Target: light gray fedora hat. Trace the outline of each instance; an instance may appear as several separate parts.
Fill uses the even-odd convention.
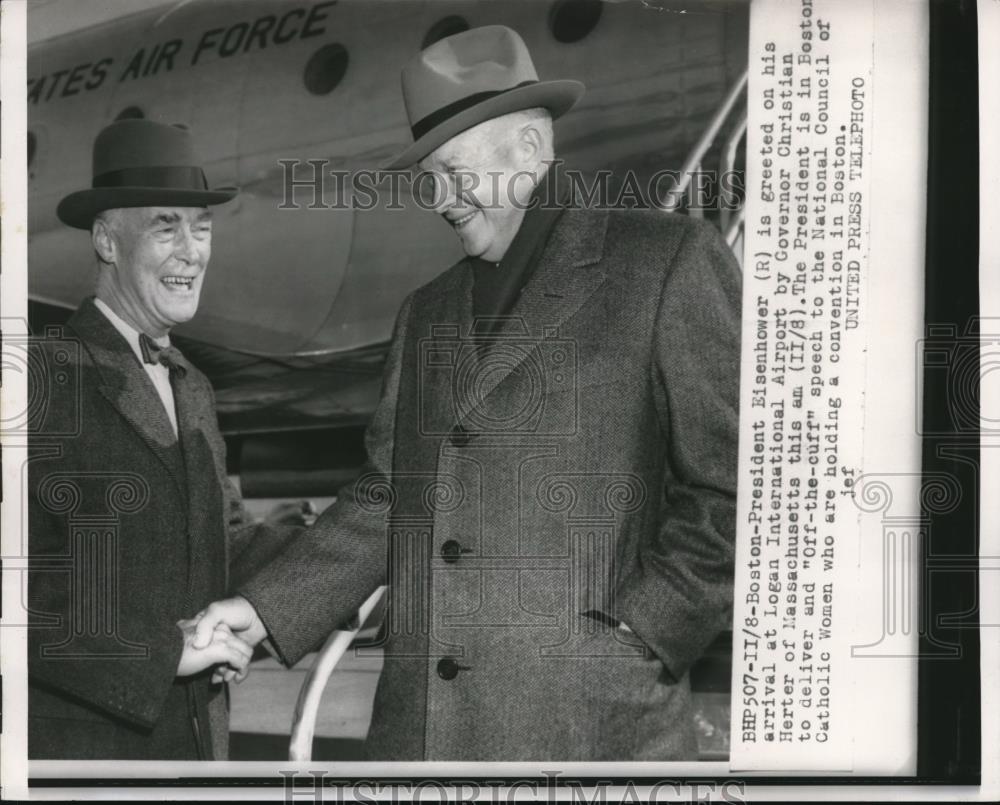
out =
[[[513,112],[535,107],[546,107],[555,119],[568,111],[584,92],[584,84],[573,80],[540,81],[525,43],[514,30],[501,24],[475,28],[440,40],[419,53],[402,71],[402,92],[414,142],[383,167],[392,170],[409,167],[458,134],[486,120]]]

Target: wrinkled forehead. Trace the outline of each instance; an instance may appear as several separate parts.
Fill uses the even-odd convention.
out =
[[[136,228],[183,222],[194,223],[210,221],[212,217],[212,211],[207,207],[130,207],[126,208],[117,208],[107,211],[112,218],[116,218]]]

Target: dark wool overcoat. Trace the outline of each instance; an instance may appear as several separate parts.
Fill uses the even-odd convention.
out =
[[[225,446],[218,429],[212,390],[207,378],[186,360],[184,377],[173,382],[180,437],[175,436],[154,386],[126,340],[88,298],[59,334],[50,334],[32,349],[33,433],[29,441],[29,547],[31,559],[28,588],[30,606],[28,735],[30,759],[226,759],[228,716],[224,686],[210,684],[210,671],[182,679],[175,677],[183,639],[176,624],[225,594],[242,570],[259,569],[294,529],[255,526],[225,473]]]
[[[368,468],[318,521],[240,591],[256,606],[283,660],[292,664],[357,608],[378,584],[389,583],[391,601],[383,630],[385,665],[377,690],[367,748],[371,759],[512,761],[675,760],[697,757],[687,670],[731,617],[738,418],[740,277],[733,256],[713,226],[675,214],[567,209],[556,223],[536,270],[507,319],[498,323],[471,320],[472,271],[464,260],[410,296],[402,306],[385,372],[382,398],[367,435]]]

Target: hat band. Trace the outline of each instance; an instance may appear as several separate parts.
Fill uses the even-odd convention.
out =
[[[160,167],[141,167],[120,169],[106,172],[94,177],[92,184],[93,188],[135,187],[186,190],[207,190],[207,182],[203,172],[199,167],[179,166],[164,166]]]
[[[453,102],[429,114],[412,125],[411,129],[414,140],[418,140],[430,131],[450,118],[480,103],[515,89],[538,83],[538,80],[526,80],[508,89],[475,93]]]

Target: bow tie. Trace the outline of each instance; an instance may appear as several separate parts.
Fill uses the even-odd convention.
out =
[[[182,362],[181,352],[172,346],[161,346],[144,333],[140,333],[139,342],[144,362],[148,364],[154,364],[158,363],[166,367],[172,376],[176,374],[178,378],[183,377],[186,373],[186,369]]]

